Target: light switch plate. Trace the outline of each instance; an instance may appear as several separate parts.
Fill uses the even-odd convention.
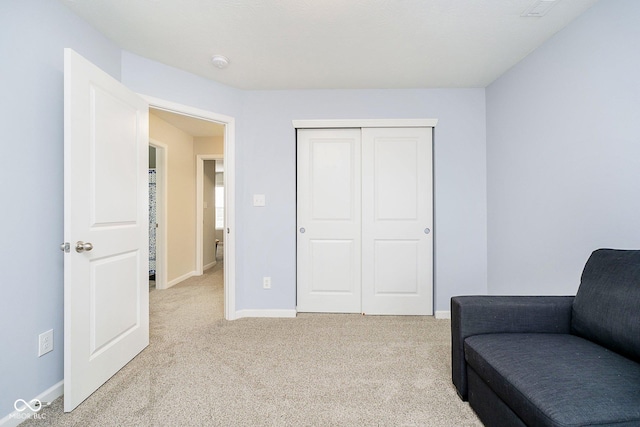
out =
[[[38,358],[49,352],[53,350],[53,328],[39,335],[38,340]]]
[[[265,206],[266,204],[265,194],[254,194],[253,197],[253,206]]]

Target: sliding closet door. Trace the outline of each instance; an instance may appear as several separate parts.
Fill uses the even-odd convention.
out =
[[[432,167],[432,128],[364,128],[362,134],[362,310],[366,314],[433,315],[432,292]]]
[[[301,312],[322,312],[409,315],[433,315],[432,182],[432,127],[408,127],[400,128],[325,129],[298,129],[297,230],[297,309]]]
[[[360,129],[299,129],[297,135],[298,166],[297,186],[297,310],[301,312],[319,312],[356,313],[361,311],[361,144]]]

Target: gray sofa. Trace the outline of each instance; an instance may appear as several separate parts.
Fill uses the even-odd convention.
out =
[[[486,426],[640,426],[640,250],[601,249],[592,253],[584,268],[576,297],[554,296],[533,297],[519,296],[464,296],[451,298],[452,354],[452,379],[460,397],[468,402]]]

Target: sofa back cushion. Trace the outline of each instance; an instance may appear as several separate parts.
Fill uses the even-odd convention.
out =
[[[636,361],[640,363],[640,250],[626,250],[600,249],[593,252],[586,264],[582,274],[581,283],[572,307],[572,333],[576,334]]]

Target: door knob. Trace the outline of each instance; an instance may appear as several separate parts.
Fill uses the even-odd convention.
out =
[[[428,234],[432,231],[428,228],[425,228],[424,231],[425,234]]]
[[[302,227],[299,229],[300,233],[305,233],[306,231],[307,230],[303,227]]]
[[[90,251],[93,249],[93,245],[90,243],[89,242],[85,243],[81,241],[78,241],[76,244],[75,248],[76,252],[80,253],[86,251]]]

